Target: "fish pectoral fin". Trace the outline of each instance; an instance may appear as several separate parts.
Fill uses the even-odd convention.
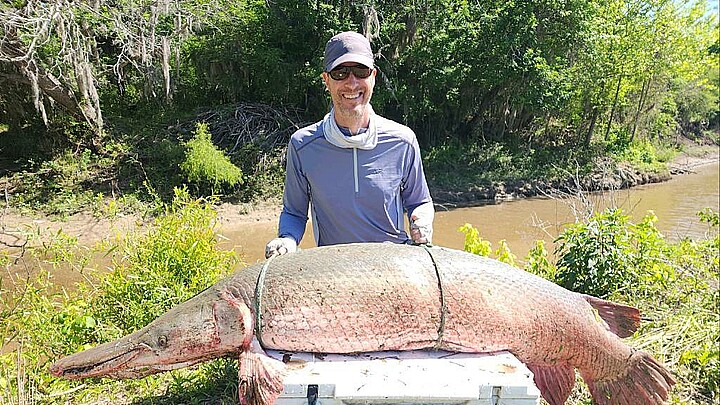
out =
[[[284,363],[269,357],[264,353],[248,350],[240,353],[239,358],[239,398],[242,405],[269,405],[274,403],[277,398],[281,395],[284,389],[283,381],[287,373],[287,368]]]
[[[556,366],[550,366],[528,365],[528,368],[534,373],[534,382],[540,391],[543,398],[551,405],[564,405],[571,393],[575,383],[575,375],[574,368],[568,365]]]

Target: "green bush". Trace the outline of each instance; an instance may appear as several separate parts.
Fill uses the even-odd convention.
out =
[[[720,251],[719,221],[718,213],[706,208],[699,215],[701,221],[709,225],[707,238],[700,240],[685,239],[675,244],[660,244],[661,249],[655,249],[660,259],[642,263],[639,281],[633,290],[623,295],[624,300],[642,309],[645,321],[634,338],[633,344],[653,353],[670,367],[679,379],[677,397],[682,399],[681,403],[716,404],[720,397],[720,316],[717,311],[720,306],[720,293],[718,282]],[[653,250],[652,245],[644,248]]]
[[[202,123],[198,123],[196,129],[193,139],[186,143],[186,148],[185,159],[180,165],[181,170],[186,176],[189,183],[193,184],[200,190],[209,186],[211,194],[221,190],[224,186],[233,187],[243,182],[243,173],[237,166],[233,165],[229,158],[212,143],[207,124]]]
[[[548,258],[548,252],[545,246],[545,242],[541,240],[535,241],[535,246],[529,250],[524,269],[529,272],[551,281],[556,282],[557,274],[556,276],[557,268]]]
[[[192,200],[185,190],[176,190],[176,197],[163,216],[156,219],[154,229],[143,237],[126,239],[121,247],[122,251],[131,252],[131,256],[115,264],[114,271],[105,276],[93,307],[98,308],[98,317],[118,327],[125,333],[138,329],[177,304],[182,303],[218,280],[220,275],[228,273],[234,267],[235,259],[231,252],[221,252],[216,249],[215,222],[216,214],[211,205],[200,200]]]
[[[632,263],[635,252],[632,248],[633,239],[628,216],[624,215],[620,209],[611,209],[595,215],[586,223],[577,223],[570,226],[556,239],[556,254],[558,258],[557,282],[567,289],[600,297],[608,297],[611,293],[634,285],[637,279]]]
[[[113,158],[96,154],[87,149],[80,150],[66,149],[51,159],[45,160],[40,163],[28,162],[30,168],[19,172],[8,178],[13,187],[13,205],[17,208],[31,210],[40,210],[52,215],[62,217],[79,212],[93,204],[95,194],[91,189],[102,189],[107,185],[101,184],[105,173],[111,171],[113,166]]]
[[[228,381],[236,381],[237,373],[229,369],[233,367],[222,360],[207,363],[193,369],[184,369],[136,380],[111,381],[90,379],[79,382],[53,378],[47,372],[50,363],[58,358],[119,337],[143,326],[176,304],[185,301],[229,273],[238,262],[233,252],[218,250],[215,232],[215,213],[210,202],[192,199],[185,190],[176,190],[175,198],[145,234],[134,235],[114,246],[104,246],[102,254],[113,257],[114,271],[85,274],[87,280],[68,292],[52,283],[51,270],[41,268],[37,277],[27,281],[20,292],[0,286],[0,386],[0,403],[35,403],[33,398],[43,397],[43,403],[94,403],[98,400],[127,402],[128,398],[139,398],[164,394],[170,398],[165,403],[191,403],[193,398],[208,397],[237,398],[237,392]],[[69,239],[56,237],[52,243],[43,247],[28,249],[24,258],[40,265],[74,264],[85,259],[71,252],[77,247]]]
[[[659,172],[666,169],[667,162],[671,160],[676,153],[674,149],[669,147],[659,147],[646,140],[631,142],[620,149],[613,151],[615,160],[629,163],[638,170],[650,172]]]
[[[512,252],[504,239],[498,242],[499,246],[496,250],[493,251],[491,242],[487,241],[480,237],[478,229],[467,223],[457,229],[465,235],[464,248],[465,251],[482,256],[490,257],[491,253],[497,260],[515,266],[517,257]]]
[[[475,254],[486,257],[489,256],[492,251],[492,247],[490,242],[480,237],[478,229],[469,224],[467,223],[458,229],[465,235],[463,250]]]

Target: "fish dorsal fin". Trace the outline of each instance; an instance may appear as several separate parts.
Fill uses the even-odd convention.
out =
[[[534,375],[534,382],[540,391],[543,398],[551,405],[564,405],[571,393],[575,383],[575,375],[574,368],[570,366],[549,366],[527,365]]]
[[[629,337],[637,330],[640,324],[640,313],[638,309],[587,295],[582,295],[585,299],[598,313],[598,314],[606,324],[609,330],[621,338]]]

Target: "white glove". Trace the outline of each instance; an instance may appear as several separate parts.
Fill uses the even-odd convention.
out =
[[[280,237],[272,240],[267,243],[265,253],[265,257],[269,258],[274,255],[282,255],[288,253],[294,253],[297,249],[297,243],[294,239],[287,237]]]
[[[432,242],[434,213],[434,207],[432,202],[427,202],[416,207],[412,212],[410,219],[410,236],[414,244],[431,244]]]

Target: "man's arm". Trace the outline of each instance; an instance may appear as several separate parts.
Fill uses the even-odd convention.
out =
[[[286,167],[285,185],[283,199],[283,210],[280,216],[278,230],[278,237],[270,241],[266,246],[266,257],[278,254],[291,253],[295,251],[304,234],[306,225],[310,198],[309,187],[307,180],[301,170],[302,166],[297,152],[291,141],[288,147]]]
[[[410,152],[406,156],[406,166],[408,168],[402,192],[403,206],[407,212],[410,225],[410,236],[414,243],[431,243],[432,241],[434,214],[434,208],[429,190],[424,174],[419,146],[414,136]]]

